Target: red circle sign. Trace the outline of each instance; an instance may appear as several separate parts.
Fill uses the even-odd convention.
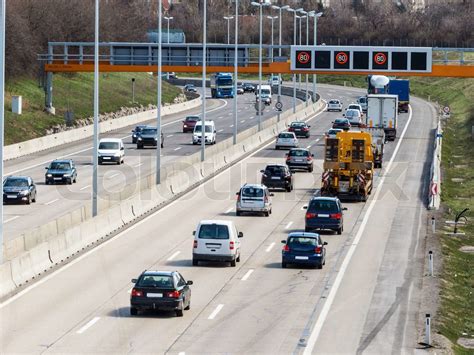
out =
[[[376,64],[381,65],[385,64],[387,60],[387,56],[383,53],[379,52],[374,55],[374,60]]]
[[[340,52],[336,54],[336,59],[337,63],[341,64],[342,65],[346,64],[348,60],[348,56],[347,53],[343,52]]]
[[[310,61],[311,57],[309,52],[300,52],[299,54],[298,52],[297,61],[301,64],[306,64]]]

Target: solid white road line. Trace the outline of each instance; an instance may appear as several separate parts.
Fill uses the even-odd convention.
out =
[[[178,151],[178,150],[182,149],[182,147],[178,147],[174,149],[174,151]]]
[[[218,119],[222,119],[223,117],[224,116],[219,116]]]
[[[223,304],[219,304],[216,308],[210,315],[208,318],[210,320],[214,319],[217,315],[222,309],[224,306]]]
[[[4,224],[8,223],[19,218],[21,216],[16,216],[12,217],[3,221],[3,225]]]
[[[178,355],[185,355],[185,352],[179,352]]]
[[[321,310],[318,318],[307,342],[307,345],[304,351],[303,355],[309,355],[312,353],[330,309],[332,305],[345,273],[359,243],[376,202],[384,184],[385,178],[388,174],[399,149],[412,118],[412,110],[410,105],[409,108],[409,117],[392,156],[382,177],[375,193],[365,214],[358,231],[342,263],[338,273],[335,279],[332,287]]]
[[[76,332],[77,334],[81,334],[85,332],[85,331],[91,327],[100,320],[100,317],[95,317],[91,320]]]
[[[234,207],[229,207],[231,208],[227,209],[225,213],[227,214],[228,213],[232,212],[234,209]]]
[[[101,250],[118,239],[129,233],[143,224],[148,223],[150,219],[174,206],[181,199],[177,199],[162,208],[154,213],[149,215],[130,227],[122,231],[113,237],[81,255],[69,263],[61,267],[22,290],[0,304],[0,310],[19,299],[24,295],[28,293],[67,270],[91,255]],[[273,141],[258,149],[252,154],[242,159],[239,163],[243,163],[250,159],[263,150],[274,144]],[[212,182],[223,174],[227,173],[229,169],[225,169],[218,173],[211,179],[199,186],[204,186]],[[326,106],[321,110],[304,121],[307,122],[317,117],[325,112]],[[273,243],[267,248],[267,252],[269,252],[275,243]],[[194,189],[181,197],[183,198],[189,194],[193,193]]]
[[[242,277],[241,281],[246,281],[254,271],[255,270],[252,269],[248,270],[246,274]]]
[[[50,205],[58,201],[59,201],[58,197],[57,199],[55,199],[45,203],[45,205]]]
[[[87,185],[81,188],[80,189],[81,191],[87,189],[91,187],[91,185]]]
[[[285,227],[285,229],[289,229],[293,223],[293,221],[292,221],[288,222],[288,223]]]
[[[177,251],[171,255],[167,260],[167,261],[171,261],[172,260],[181,253],[181,251]]]
[[[275,242],[272,242],[267,248],[265,251],[268,252],[270,252],[274,246],[275,244]]]
[[[316,143],[320,141],[322,139],[320,138],[316,139],[314,142]]]

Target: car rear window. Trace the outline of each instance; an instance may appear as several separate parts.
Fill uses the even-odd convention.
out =
[[[346,113],[346,117],[358,117],[360,116],[360,112],[357,110],[348,110]]]
[[[283,175],[285,172],[285,168],[281,166],[267,166],[265,170],[265,174],[268,175]]]
[[[202,239],[229,239],[229,232],[228,227],[227,225],[211,224],[203,224],[205,225],[201,225],[199,232],[199,238]]]
[[[314,247],[318,245],[318,241],[317,238],[309,237],[290,237],[288,243],[287,243],[290,248],[293,247],[299,247],[310,246]]]
[[[336,119],[335,122],[337,124],[346,124],[347,122],[347,120],[345,119]]]
[[[293,134],[289,133],[280,133],[279,136],[279,138],[294,138]]]
[[[331,104],[339,104],[339,101],[335,100],[332,100],[328,102]]]
[[[289,155],[292,156],[299,156],[297,157],[305,156],[309,156],[309,152],[305,150],[290,150]]]
[[[311,202],[309,206],[308,211],[314,213],[316,212],[321,213],[334,213],[338,212],[338,207],[336,202],[335,201],[325,200],[315,200]]]
[[[137,286],[142,287],[164,287],[162,288],[174,287],[173,279],[171,276],[165,275],[143,275],[139,280],[137,284]]]
[[[246,187],[242,189],[242,196],[245,197],[263,197],[264,193],[264,191],[262,188]]]
[[[303,122],[292,122],[291,125],[291,127],[298,127],[305,126],[305,123]]]

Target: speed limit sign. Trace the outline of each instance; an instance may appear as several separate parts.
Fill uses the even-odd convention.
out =
[[[275,105],[275,108],[279,111],[281,111],[283,107],[283,106],[282,102],[278,101]]]
[[[373,57],[373,68],[376,69],[387,69],[388,67],[388,52],[374,52]]]
[[[312,58],[311,51],[307,50],[300,50],[296,51],[296,68],[311,68],[311,62]]]

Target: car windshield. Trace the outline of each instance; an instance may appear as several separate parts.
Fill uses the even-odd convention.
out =
[[[147,126],[138,126],[135,128],[135,132],[140,132]]]
[[[293,122],[292,124],[291,122],[291,127],[304,127],[305,125],[305,123],[303,122]]]
[[[218,85],[223,86],[232,86],[233,84],[233,80],[231,79],[219,79],[218,81]]]
[[[141,135],[156,135],[157,133],[157,129],[152,129],[146,128],[148,129],[143,129],[141,133],[143,134]]]
[[[191,122],[196,122],[200,120],[200,118],[198,117],[192,116],[188,116],[187,118],[186,116],[186,121]]]
[[[307,246],[309,247],[313,247],[317,246],[317,240],[316,238],[304,237],[290,237],[287,244],[290,248],[293,247],[303,247]]]
[[[336,202],[335,201],[325,200],[315,200],[311,202],[309,206],[308,211],[314,213],[314,212],[323,213],[334,213],[338,212],[338,207]]]
[[[309,156],[309,152],[305,150],[290,150],[289,154],[290,156],[303,157]]]
[[[294,138],[294,135],[290,133],[280,133],[279,136],[279,138]]]
[[[331,104],[339,104],[339,101],[336,100],[332,100],[328,103]]]
[[[245,197],[263,197],[264,193],[264,191],[262,188],[246,187],[242,189],[242,196]]]
[[[28,186],[28,182],[26,179],[14,178],[9,178],[5,180],[4,185],[6,187],[26,187]]]
[[[265,170],[265,174],[268,175],[283,175],[285,172],[285,168],[282,166],[267,166]]]
[[[189,84],[185,86],[188,88],[192,88],[196,87],[192,84]]]
[[[199,238],[202,239],[229,239],[229,232],[228,227],[227,225],[211,224],[203,224],[205,225],[201,225],[199,232]]]
[[[208,125],[206,125],[205,128],[205,132],[208,133],[212,132],[212,126]],[[202,128],[202,125],[199,125],[195,126],[194,132],[200,132],[202,131],[201,126]]]
[[[139,280],[136,286],[141,287],[148,287],[169,288],[173,288],[174,286],[172,277],[168,275],[143,275]]]
[[[117,142],[101,142],[99,145],[99,149],[106,150],[115,150],[119,149],[119,143]]]
[[[52,162],[50,166],[50,169],[59,170],[69,170],[70,168],[70,164],[65,162]]]
[[[348,110],[346,113],[346,117],[359,117],[360,115],[358,110]]]

